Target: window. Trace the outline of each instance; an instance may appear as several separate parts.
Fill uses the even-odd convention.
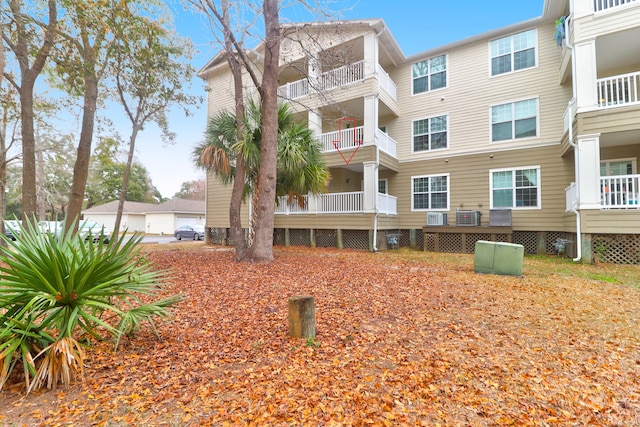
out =
[[[449,187],[448,185],[449,175],[434,175],[432,176],[424,176],[412,177],[412,210],[433,210],[437,209],[444,210],[449,210]]]
[[[494,208],[540,208],[540,185],[539,181],[540,169],[537,165],[536,167],[531,167],[507,170],[495,170],[490,172],[491,200],[491,206]]]
[[[413,121],[413,151],[416,152],[447,148],[447,115]]]
[[[493,76],[536,66],[536,30],[532,29],[527,31],[502,38],[490,42],[491,62],[491,74]]]
[[[388,179],[379,179],[378,182],[378,193],[387,194],[388,194]]]
[[[441,55],[413,64],[412,70],[413,76],[413,94],[417,94],[437,89],[446,87],[446,65],[447,59],[446,55]]]
[[[491,109],[492,133],[492,140],[493,142],[531,137],[537,136],[537,99],[530,99],[522,101],[494,106]]]
[[[630,175],[635,174],[636,167],[636,163],[635,159],[619,159],[615,160],[611,160],[601,161],[600,166],[600,176],[603,177],[607,176]]]

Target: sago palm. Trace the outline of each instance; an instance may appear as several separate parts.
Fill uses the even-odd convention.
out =
[[[15,242],[1,236],[8,247],[0,253],[0,390],[15,367],[21,360],[28,391],[46,385],[50,387],[60,383],[68,383],[76,377],[82,377],[84,353],[78,341],[82,335],[103,339],[104,332],[116,338],[116,347],[121,336],[136,329],[143,320],[151,321],[154,316],[165,316],[169,314],[166,308],[180,301],[178,297],[171,297],[152,302],[142,301],[159,291],[163,274],[140,260],[140,237],[112,239],[107,243],[94,241],[78,234],[67,232],[57,236],[53,234],[41,234],[34,224],[22,230]]]

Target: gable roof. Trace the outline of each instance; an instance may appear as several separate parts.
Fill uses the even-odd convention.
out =
[[[149,209],[147,209],[147,213],[171,212],[188,213],[196,213],[204,215],[205,211],[205,200],[193,200],[174,198],[156,205],[151,205]]]
[[[156,205],[151,203],[135,202],[129,201],[125,201],[123,208],[123,213],[135,213],[144,214],[151,207]],[[97,205],[87,209],[83,210],[82,213],[113,213],[117,212],[119,200],[115,200],[101,205]]]
[[[191,200],[175,198],[159,204],[136,202],[125,201],[123,209],[123,213],[130,214],[139,214],[167,212],[184,213],[191,213],[204,215],[205,211],[205,200]],[[118,200],[95,206],[88,209],[83,210],[82,213],[91,213],[116,214],[118,207]]]

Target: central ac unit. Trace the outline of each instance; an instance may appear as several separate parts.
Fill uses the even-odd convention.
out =
[[[448,225],[447,220],[447,213],[437,212],[428,212],[426,216],[427,226],[444,226]]]
[[[480,226],[480,222],[481,212],[479,211],[470,211],[456,210],[456,226]]]

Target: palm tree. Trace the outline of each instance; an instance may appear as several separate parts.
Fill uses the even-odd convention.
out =
[[[245,179],[244,197],[251,196],[256,186],[260,161],[262,112],[260,107],[252,99],[247,103],[244,121],[245,132],[242,138],[238,138],[236,117],[225,110],[209,120],[205,136],[205,140],[194,148],[192,155],[195,166],[212,173],[225,184],[229,184],[235,179]],[[278,138],[278,161],[276,191],[276,200],[282,196],[288,196],[288,202],[297,202],[300,206],[304,206],[304,196],[310,193],[317,194],[324,192],[331,176],[321,154],[321,147],[313,137],[311,130],[304,125],[295,121],[295,117],[287,104],[280,104],[278,110],[279,133]],[[236,177],[235,164],[240,155],[246,165],[245,178]]]

